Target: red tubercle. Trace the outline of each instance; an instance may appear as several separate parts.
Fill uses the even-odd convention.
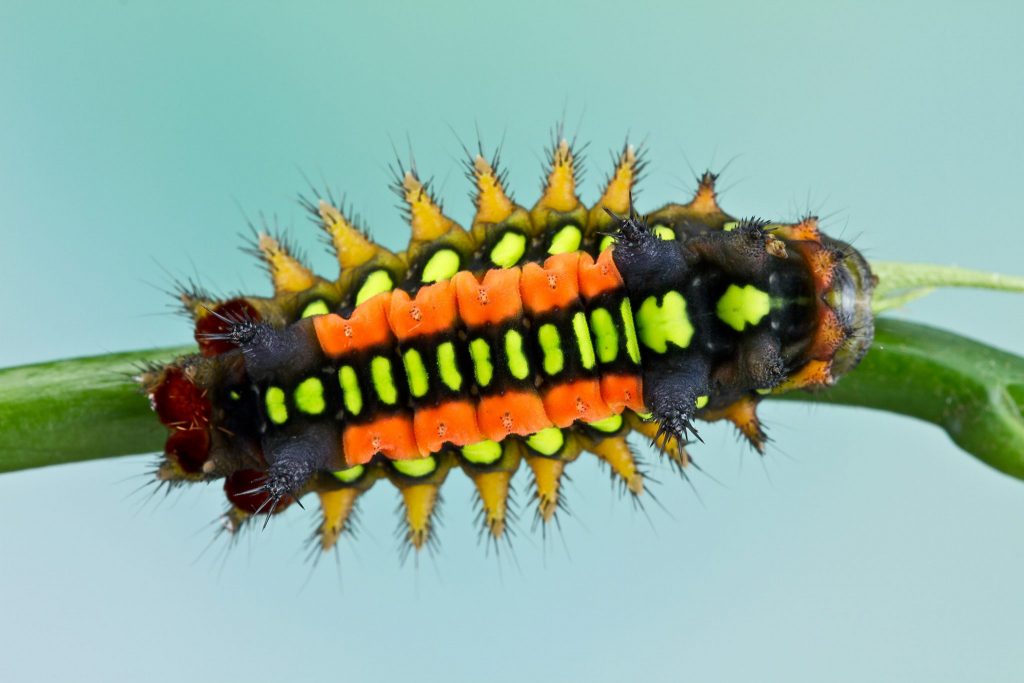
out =
[[[260,488],[266,481],[266,473],[255,470],[244,469],[235,471],[226,478],[224,486],[225,493],[230,503],[238,509],[250,514],[262,513],[267,515],[272,509],[275,514],[284,510],[293,502],[293,497],[285,495],[274,505],[270,500],[270,495]]]
[[[211,412],[211,405],[203,390],[186,377],[185,373],[180,368],[172,367],[166,370],[161,381],[152,392],[152,404],[161,422],[168,426],[193,428],[208,423]]]
[[[236,298],[217,305],[202,314],[197,320],[194,335],[203,356],[212,357],[232,350],[238,347],[229,340],[217,338],[210,338],[211,335],[223,335],[230,331],[230,320],[241,321],[246,320],[259,321],[261,317],[257,309],[244,299]]]
[[[175,430],[165,442],[165,453],[172,460],[178,464],[182,471],[191,474],[201,473],[204,464],[207,460],[210,448],[210,437],[207,428],[191,428],[193,429]]]

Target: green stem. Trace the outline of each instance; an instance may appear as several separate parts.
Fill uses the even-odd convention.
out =
[[[813,394],[795,392],[779,397],[790,400],[803,400],[872,408],[914,417],[941,426],[958,446],[1004,473],[1024,479],[1024,359],[952,333],[905,321],[882,319],[877,321],[874,344],[857,369],[828,390]]]
[[[115,456],[160,451],[167,432],[149,409],[146,398],[140,393],[131,378],[145,362],[164,363],[179,355],[195,351],[189,348],[175,348],[74,359],[0,370],[0,472]]]
[[[936,287],[962,287],[977,288],[1015,292],[1024,292],[1024,277],[985,272],[950,266],[889,262],[881,261],[871,263],[871,268],[879,281],[874,293],[873,310],[877,313],[897,307],[929,293]]]

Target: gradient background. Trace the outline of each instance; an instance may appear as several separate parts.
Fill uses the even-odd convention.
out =
[[[343,190],[385,245],[400,249],[407,237],[388,186],[392,138],[401,150],[411,138],[419,167],[463,223],[471,216],[456,135],[472,142],[477,122],[489,147],[503,136],[511,186],[522,203],[532,204],[539,186],[542,147],[564,108],[569,129],[592,143],[583,199],[591,202],[625,134],[649,140],[652,164],[638,204],[642,210],[688,197],[694,184],[686,160],[699,170],[737,157],[722,180],[725,208],[736,214],[789,218],[809,207],[831,216],[826,225],[876,259],[942,262],[1020,274],[1024,241],[1019,199],[1024,187],[1024,11],[1019,3],[677,3],[430,2],[360,7],[344,3],[138,2],[3,2],[0,6],[0,230],[2,245],[0,365],[189,342],[190,330],[158,289],[194,272],[220,290],[269,291],[258,266],[238,250],[243,213],[278,215],[328,275],[335,268],[294,200],[304,172]],[[694,680],[891,681],[1021,680],[1024,607],[1024,486],[973,461],[932,426],[872,411],[769,404],[763,412],[777,443],[761,463],[726,429],[708,427],[693,491],[657,462],[658,496],[672,516],[649,504],[651,523],[616,496],[592,459],[574,465],[568,494],[574,513],[546,543],[522,524],[514,562],[487,557],[475,541],[468,479],[448,480],[441,555],[400,567],[393,538],[397,493],[381,485],[363,500],[363,536],[340,552],[340,574],[330,556],[311,573],[300,552],[315,513],[293,509],[222,559],[223,539],[197,560],[224,505],[218,486],[191,488],[157,504],[132,493],[149,459],[129,458],[6,475],[0,479],[0,675],[3,681],[441,680],[530,681]],[[943,292],[898,314],[954,329],[1021,353],[1024,299],[994,293]]]

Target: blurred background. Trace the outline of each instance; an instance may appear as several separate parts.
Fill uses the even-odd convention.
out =
[[[2,246],[0,365],[188,343],[191,329],[164,292],[173,278],[195,276],[219,292],[269,293],[261,268],[239,250],[246,214],[288,225],[319,271],[332,276],[337,268],[295,200],[308,178],[343,192],[383,244],[399,250],[407,240],[386,167],[409,148],[456,220],[471,218],[459,141],[499,144],[517,200],[532,205],[540,186],[543,147],[558,120],[590,145],[583,197],[592,202],[624,137],[649,144],[651,165],[637,202],[641,211],[690,196],[694,171],[724,167],[722,204],[733,214],[789,219],[809,208],[873,259],[937,262],[1021,274],[1024,245],[1019,200],[1024,182],[1024,11],[1020,3],[866,2],[443,2],[422,3],[3,2],[0,6],[0,231]],[[512,555],[487,556],[476,540],[469,481],[453,475],[445,486],[441,553],[402,566],[397,559],[395,490],[379,485],[363,500],[362,535],[312,568],[302,550],[316,513],[294,508],[229,550],[211,524],[225,508],[219,485],[194,487],[154,501],[134,492],[151,458],[133,457],[0,476],[0,680],[445,680],[531,681],[818,680],[1020,681],[1024,622],[1024,485],[975,462],[932,426],[872,411],[768,403],[762,412],[776,442],[763,461],[720,426],[705,426],[691,489],[643,445],[664,511],[648,500],[647,516],[620,499],[592,458],[574,464],[567,494],[573,511],[545,541],[524,516]],[[1017,353],[1024,352],[1024,299],[988,292],[941,292],[896,314],[955,330]]]

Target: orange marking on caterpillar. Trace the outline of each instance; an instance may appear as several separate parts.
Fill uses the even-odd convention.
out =
[[[321,348],[326,355],[336,358],[351,352],[365,349],[390,342],[393,339],[388,321],[387,312],[392,293],[386,292],[377,295],[357,307],[347,319],[333,313],[313,317],[313,325]]]
[[[404,290],[395,290],[392,294],[388,319],[395,336],[400,340],[404,340],[424,336],[451,329],[456,322],[456,290],[448,280],[422,287],[413,300]]]
[[[578,277],[579,283],[579,290],[585,299],[590,300],[606,292],[616,290],[625,286],[621,275],[615,265],[612,254],[613,248],[602,251],[595,262],[591,256],[585,253],[580,256]]]
[[[578,270],[580,257],[578,253],[572,252],[549,257],[542,266],[535,263],[528,263],[523,267],[520,285],[520,294],[525,308],[534,314],[539,314],[555,309],[565,309],[579,299]]]
[[[640,375],[628,374],[605,374],[600,379],[601,395],[604,401],[612,412],[617,414],[628,408],[636,412],[645,412],[646,408],[643,401],[642,382]]]
[[[461,446],[476,443],[485,439],[477,422],[477,407],[469,400],[449,401],[435,407],[418,407],[414,415],[414,431],[420,454],[424,456],[441,451],[445,443]]]
[[[576,421],[592,422],[607,418],[614,414],[602,397],[600,382],[596,379],[582,379],[554,386],[544,392],[543,401],[547,415],[556,426],[563,428],[570,426]]]
[[[391,460],[415,459],[421,457],[414,431],[412,419],[403,414],[378,418],[368,424],[346,425],[343,434],[343,447],[346,463],[350,466],[368,463],[378,452]]]
[[[517,268],[487,270],[481,282],[469,271],[462,271],[456,274],[451,282],[454,286],[458,303],[459,316],[467,326],[478,326],[501,323],[507,320],[519,318],[522,314],[522,302],[519,295],[521,271]]]
[[[810,357],[820,360],[832,358],[837,350],[841,346],[848,336],[834,310],[820,302],[818,308],[819,321],[815,331],[813,340],[807,352]]]
[[[500,442],[512,434],[526,436],[553,425],[545,410],[544,403],[539,395],[532,391],[510,391],[499,395],[482,397],[477,407],[478,424],[485,438]]]

